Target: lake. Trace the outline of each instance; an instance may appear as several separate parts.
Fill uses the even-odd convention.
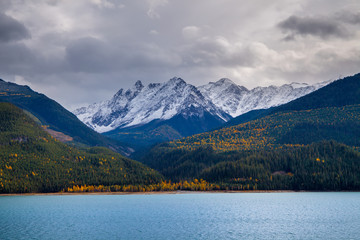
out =
[[[360,239],[360,193],[316,193],[302,192],[300,193],[200,193],[178,194],[124,195],[52,195],[30,196],[0,196],[0,239],[172,239],[282,239]]]

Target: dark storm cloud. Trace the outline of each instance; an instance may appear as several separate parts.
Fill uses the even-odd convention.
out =
[[[2,13],[0,13],[0,42],[5,42],[16,41],[28,38],[30,38],[30,34],[29,32],[23,24],[19,22],[15,19]]]
[[[320,18],[306,17],[290,16],[290,17],[279,23],[277,27],[281,28],[285,33],[289,34],[285,38],[285,40],[292,40],[299,35],[304,36],[309,35],[316,36],[321,38],[326,39],[330,37],[336,37],[345,38],[349,37],[349,34],[345,27],[334,21],[328,18]]]

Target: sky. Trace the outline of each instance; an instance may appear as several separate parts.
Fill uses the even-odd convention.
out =
[[[129,88],[139,79],[144,85],[154,82],[165,82],[174,76],[181,77],[188,83],[198,86],[224,78],[229,78],[234,82],[250,89],[259,86],[279,85],[294,82],[314,83],[329,80],[333,80],[360,72],[360,2],[356,0],[255,0],[249,1],[236,0],[0,0],[0,79],[30,86],[34,90],[45,94],[70,110],[96,102],[109,99],[121,88]]]

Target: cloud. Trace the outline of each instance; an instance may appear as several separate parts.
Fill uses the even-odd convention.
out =
[[[347,38],[350,34],[345,28],[345,27],[334,21],[328,18],[301,17],[293,15],[282,21],[277,26],[282,29],[282,31],[289,34],[285,38],[285,40],[294,40],[298,36],[308,36],[310,35],[319,37],[325,39],[332,37]]]
[[[71,69],[76,72],[99,72],[108,71],[112,69],[116,63],[116,54],[111,48],[111,47],[104,42],[95,38],[89,37],[79,39],[75,40],[69,44],[66,48],[66,59]]]
[[[149,8],[147,12],[147,15],[151,18],[155,19],[160,17],[159,13],[157,12],[157,8],[161,6],[166,6],[164,5],[168,4],[168,0],[147,0],[148,4],[149,4]]]
[[[159,34],[159,32],[153,29],[149,31],[150,36],[151,35],[155,35],[154,36]]]
[[[0,0],[1,24],[5,25],[5,34],[0,33],[0,78],[7,80],[15,79],[21,83],[20,76],[33,85],[35,91],[43,92],[68,107],[106,99],[120,88],[130,87],[138,78],[146,84],[153,82],[163,82],[174,76],[180,76],[191,84],[200,85],[223,77],[227,77],[249,88],[261,85],[279,84],[294,81],[305,82],[314,82],[328,79],[332,76],[355,74],[358,70],[359,62],[359,5],[352,0],[339,1],[335,0],[280,0],[276,1],[258,0],[244,2],[236,0],[219,1],[215,0],[199,1],[183,0],[179,1],[159,0],[75,0]],[[302,40],[300,41],[278,41],[284,37]],[[10,35],[11,30],[18,34]]]
[[[126,6],[124,5],[125,4],[117,3],[117,1],[105,0],[91,0],[92,3],[101,8],[107,8],[112,9],[117,7],[118,8],[123,8]]]
[[[38,61],[35,55],[32,50],[28,48],[25,44],[16,42],[10,42],[8,43],[4,43],[0,44],[0,72],[5,73],[19,74],[24,73],[28,74],[32,72],[33,68],[33,64]]]
[[[177,55],[173,53],[165,51],[156,45],[146,44],[148,45],[124,44],[116,44],[104,41],[91,37],[86,37],[72,41],[66,48],[66,61],[71,70],[75,72],[100,73],[115,72],[120,72],[124,70],[135,69],[142,69],[162,67],[172,67],[178,65],[181,61]]]
[[[6,42],[17,41],[30,38],[30,33],[24,25],[15,19],[10,16],[5,15],[7,14],[0,13],[0,42]]]
[[[352,24],[360,24],[360,12],[356,12],[356,13],[348,11],[343,11],[335,14],[335,18],[341,21]]]
[[[181,52],[185,64],[190,67],[198,66],[207,67],[223,67],[227,68],[240,67],[254,67],[262,61],[264,57],[269,57],[270,49],[262,43],[258,42],[253,42],[244,44],[240,42],[233,42],[223,36],[217,36],[213,37],[205,36],[198,39],[185,47]]]
[[[199,36],[200,32],[200,28],[195,26],[187,26],[182,29],[182,34],[185,39],[193,39]]]

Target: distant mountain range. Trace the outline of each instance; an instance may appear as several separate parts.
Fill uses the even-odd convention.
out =
[[[209,84],[198,87],[199,91],[208,99],[214,103],[218,107],[233,117],[235,117],[255,109],[266,109],[272,107],[281,105],[308,94],[332,82],[333,81],[326,81],[311,85],[304,83],[296,83],[286,84],[279,86],[257,87],[251,90],[249,90],[242,86],[237,85],[229,79],[223,78],[216,82],[210,82]]]
[[[272,114],[279,112],[288,111],[294,111],[314,109],[330,107],[339,107],[356,104],[360,104],[360,74],[356,74],[334,82],[316,91],[285,104],[275,107],[264,109],[254,110],[241,115],[228,121],[225,126],[232,126],[247,122],[253,120]]]
[[[234,117],[254,109],[262,109],[280,105],[310,93],[330,83],[329,81],[311,85],[303,83],[295,83],[279,86],[259,87],[249,90],[242,86],[237,85],[229,79],[223,79],[198,87],[186,83],[183,79],[175,77],[164,83],[152,83],[145,87],[139,80],[133,87],[127,90],[121,89],[109,100],[75,110],[74,114],[82,121],[94,130],[121,141],[132,142],[142,145],[150,145],[154,143],[183,137],[217,128]]]

